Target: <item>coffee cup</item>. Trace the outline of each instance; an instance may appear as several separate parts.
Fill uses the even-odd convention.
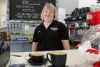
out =
[[[48,60],[52,65],[54,67],[65,67],[66,63],[67,54],[65,52],[59,51],[53,51],[55,52],[47,53],[46,56]]]
[[[42,63],[44,60],[44,53],[38,52],[33,52],[29,54],[30,59],[34,62],[37,63]]]

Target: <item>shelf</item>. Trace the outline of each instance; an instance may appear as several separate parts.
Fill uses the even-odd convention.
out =
[[[5,44],[32,44],[32,42],[31,42],[19,41],[14,42],[12,41],[8,41],[10,42],[5,42]]]

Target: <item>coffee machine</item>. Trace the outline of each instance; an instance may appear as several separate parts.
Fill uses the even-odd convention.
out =
[[[0,67],[5,67],[8,62],[10,58],[10,47],[7,43],[6,45],[2,40],[0,43]]]

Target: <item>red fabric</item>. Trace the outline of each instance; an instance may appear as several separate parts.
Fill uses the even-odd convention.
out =
[[[95,49],[89,49],[85,52],[88,52],[92,54],[93,53],[97,55],[98,53],[99,55],[99,51]]]
[[[89,14],[93,17],[89,19],[86,19],[87,22],[93,25],[97,25],[100,24],[100,11],[95,11],[97,12],[91,12],[87,13]]]
[[[100,61],[99,61],[95,63],[92,65],[95,67],[100,67]]]

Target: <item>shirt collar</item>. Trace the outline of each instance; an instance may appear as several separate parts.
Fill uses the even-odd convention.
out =
[[[54,24],[56,23],[56,20],[53,20],[49,27],[49,28]],[[43,28],[45,28],[44,23],[43,25],[44,22],[39,25]]]

